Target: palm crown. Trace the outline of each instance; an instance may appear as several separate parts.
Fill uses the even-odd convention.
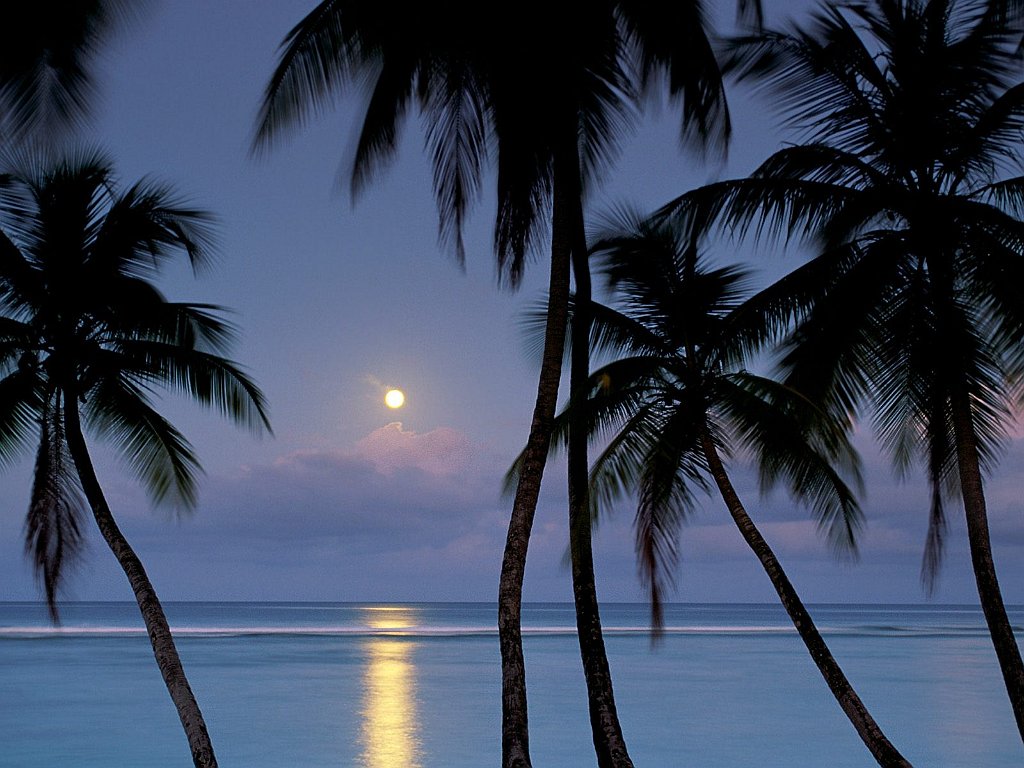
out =
[[[482,14],[477,3],[459,0],[428,4],[403,2],[397,8],[358,0],[325,0],[290,32],[284,42],[277,69],[267,88],[259,120],[257,146],[264,146],[283,130],[329,105],[342,90],[366,77],[369,97],[354,160],[352,186],[357,192],[393,154],[402,122],[413,105],[423,113],[428,151],[432,160],[442,239],[451,241],[462,259],[461,227],[466,213],[477,197],[489,156],[496,158],[498,203],[494,238],[502,273],[515,286],[550,210],[554,155],[567,151],[581,154],[585,179],[600,171],[635,112],[641,93],[664,72],[670,93],[683,102],[683,136],[720,143],[729,132],[718,66],[705,33],[701,3],[691,2],[662,6],[624,0],[562,4],[556,14],[543,2],[494,7]]]
[[[1024,357],[1024,303],[1020,289],[1024,272],[1024,177],[1007,174],[1024,160],[1019,138],[1024,125],[1024,85],[1013,83],[1014,36],[1001,15],[982,2],[880,2],[822,11],[812,31],[795,30],[744,43],[733,58],[741,73],[765,73],[795,122],[805,130],[810,142],[778,151],[748,179],[710,185],[671,202],[665,212],[681,214],[701,229],[717,218],[736,229],[812,236],[817,256],[760,295],[756,303],[775,316],[777,331],[796,318],[799,326],[786,343],[783,361],[789,380],[823,404],[851,413],[872,401],[878,433],[901,467],[923,454],[933,484],[932,524],[924,572],[931,579],[941,552],[944,495],[959,488],[951,401],[966,397],[982,463],[990,468],[1016,403],[1020,402]]]
[[[574,392],[569,408],[559,416],[555,441],[565,443],[571,409],[584,408],[591,433],[607,441],[590,472],[595,506],[608,508],[625,493],[636,495],[636,547],[643,581],[650,590],[655,624],[660,622],[660,603],[675,563],[681,526],[708,487],[707,438],[718,452],[748,455],[757,466],[763,491],[782,482],[796,498],[806,502],[838,551],[854,552],[861,509],[844,477],[859,483],[858,461],[846,438],[847,422],[830,418],[793,389],[751,372],[744,365],[761,331],[742,302],[747,274],[736,267],[710,268],[699,255],[686,229],[671,222],[656,224],[630,217],[616,223],[617,234],[602,239],[596,248],[615,300],[613,307],[594,303],[592,343],[597,353],[614,357],[591,374],[585,392]]]
[[[167,301],[149,281],[167,261],[183,252],[197,268],[207,261],[210,232],[209,216],[180,204],[166,187],[144,181],[118,193],[108,160],[94,152],[75,157],[42,171],[38,165],[0,177],[0,449],[8,460],[20,446],[38,439],[33,488],[26,530],[26,544],[43,578],[52,612],[67,558],[75,554],[80,542],[79,522],[84,509],[80,486],[65,437],[68,404],[75,404],[87,429],[113,443],[156,501],[170,501],[186,507],[194,505],[198,462],[187,439],[154,408],[153,395],[161,388],[182,393],[255,430],[267,426],[263,394],[239,368],[220,355],[232,341],[232,330],[214,306]]]

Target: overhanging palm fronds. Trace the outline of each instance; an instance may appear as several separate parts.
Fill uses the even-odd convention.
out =
[[[88,112],[95,88],[93,72],[94,60],[99,49],[133,17],[144,3],[121,0],[40,0],[6,10],[0,48],[0,141],[9,142],[30,137],[49,138],[79,124]]]

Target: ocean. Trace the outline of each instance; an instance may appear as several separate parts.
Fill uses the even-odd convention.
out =
[[[500,672],[495,609],[491,604],[167,603],[165,607],[222,768],[478,768],[500,764]],[[781,766],[788,768],[855,768],[875,764],[832,698],[780,606],[674,604],[666,607],[666,636],[652,647],[644,604],[606,604],[602,612],[620,716],[630,753],[638,768]],[[191,764],[185,739],[154,662],[136,607],[129,603],[66,603],[61,627],[50,627],[42,604],[0,602],[0,766],[15,768],[181,767]],[[894,605],[814,605],[810,612],[848,676],[893,743],[917,766],[992,768],[1024,765],[1024,756],[980,610],[972,606]],[[537,768],[571,768],[594,765],[572,608],[564,604],[530,604],[523,609],[533,760]],[[1024,608],[1014,607],[1010,617],[1023,640]]]

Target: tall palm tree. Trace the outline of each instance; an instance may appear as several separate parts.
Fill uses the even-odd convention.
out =
[[[0,47],[0,141],[7,142],[28,137],[53,136],[76,124],[87,114],[93,94],[93,72],[95,55],[109,36],[119,30],[143,3],[126,0],[38,0],[31,3],[21,3],[0,13],[4,23],[3,43]]]
[[[144,181],[118,192],[109,161],[99,153],[84,153],[50,165],[33,164],[0,177],[0,453],[6,459],[18,449],[36,442],[34,477],[26,527],[26,547],[42,580],[53,619],[58,620],[57,599],[69,562],[78,554],[83,540],[83,520],[87,507],[127,578],[140,608],[160,671],[186,733],[195,765],[209,768],[217,764],[204,720],[187,680],[157,594],[137,556],[118,527],[97,478],[85,437],[87,431],[113,444],[156,501],[168,501],[188,510],[194,505],[199,464],[187,439],[154,409],[150,394],[158,387],[181,393],[252,429],[268,427],[262,394],[253,382],[222,354],[233,336],[216,306],[168,302],[150,281],[168,261],[180,254],[198,268],[209,258],[209,215],[182,205],[169,188]]]
[[[1024,739],[1024,664],[1005,610],[992,555],[983,479],[994,467],[1008,427],[1024,400],[1024,177],[1017,175],[1024,159],[1024,84],[1018,80],[1020,27],[1005,8],[976,0],[876,0],[818,12],[811,30],[796,28],[741,45],[734,59],[740,75],[762,75],[808,140],[772,155],[750,178],[719,183],[681,197],[666,209],[703,228],[716,221],[736,230],[807,236],[814,250],[809,262],[756,299],[783,326],[795,320],[782,363],[788,379],[820,403],[852,413],[865,407],[872,414],[878,435],[902,472],[919,458],[925,465],[931,488],[930,524],[922,570],[925,587],[933,587],[945,537],[945,501],[961,497],[978,591],[1018,728]]]
[[[700,2],[657,4],[628,0],[567,3],[554,12],[540,2],[491,7],[485,15],[469,0],[387,6],[360,0],[325,0],[289,33],[263,103],[256,145],[265,146],[286,128],[301,123],[358,80],[369,75],[370,93],[353,164],[352,189],[358,191],[395,149],[400,122],[414,103],[427,119],[426,142],[432,158],[442,240],[451,241],[460,260],[465,256],[460,231],[465,214],[478,195],[490,156],[496,158],[498,209],[493,233],[500,277],[514,287],[545,224],[550,224],[550,284],[544,350],[527,451],[512,509],[499,586],[498,619],[503,675],[503,766],[530,766],[524,664],[521,631],[521,601],[527,551],[555,413],[565,335],[571,269],[581,296],[590,286],[583,225],[585,188],[596,180],[639,103],[641,93],[663,73],[670,93],[683,104],[683,138],[722,142],[729,131],[718,68],[707,39]],[[570,452],[570,526],[581,532],[573,569],[580,639],[599,766],[631,766],[618,723],[604,651],[588,544],[589,526],[576,522],[587,517],[586,437],[580,434]],[[580,344],[572,369],[578,379],[587,375],[587,344]],[[587,338],[586,313],[578,313],[572,334]]]
[[[586,389],[574,393],[569,406],[557,419],[555,446],[565,443],[574,420],[585,422],[591,434],[606,443],[590,472],[596,507],[609,508],[625,493],[636,499],[635,542],[642,580],[651,595],[653,630],[661,631],[661,604],[676,564],[680,529],[704,492],[716,488],[745,542],[756,555],[826,683],[869,750],[881,766],[910,766],[886,737],[843,673],[771,548],[749,516],[730,479],[725,463],[735,454],[748,456],[758,468],[762,491],[780,483],[809,508],[838,551],[852,553],[862,513],[843,476],[849,475],[859,482],[858,461],[846,438],[847,420],[829,417],[795,390],[747,370],[745,364],[767,338],[771,323],[741,305],[747,273],[733,267],[710,269],[702,261],[687,229],[673,222],[652,224],[631,215],[619,219],[614,231],[597,248],[615,301],[611,306],[592,304],[594,349],[613,358],[590,375]]]

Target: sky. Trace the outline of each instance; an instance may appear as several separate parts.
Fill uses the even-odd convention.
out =
[[[197,280],[185,269],[171,269],[159,286],[173,299],[213,302],[230,308],[241,337],[233,356],[257,379],[269,399],[273,436],[255,437],[194,406],[169,398],[161,406],[194,443],[205,470],[197,509],[187,516],[153,507],[107,446],[95,445],[99,474],[115,514],[164,600],[494,601],[510,503],[501,497],[501,477],[526,440],[535,391],[538,360],[523,339],[522,316],[544,294],[545,254],[538,254],[517,294],[497,288],[490,237],[494,200],[485,193],[466,229],[468,259],[463,272],[437,243],[437,222],[419,121],[409,120],[394,164],[354,202],[347,193],[346,168],[364,101],[357,92],[257,160],[249,152],[258,102],[285,33],[315,5],[311,0],[157,2],[107,48],[98,64],[99,99],[82,141],[108,150],[125,184],[147,175],[167,181],[219,219],[219,261]],[[858,438],[866,470],[865,525],[858,562],[837,562],[806,512],[779,493],[762,500],[749,469],[734,467],[737,490],[807,602],[915,602],[926,600],[918,578],[929,504],[919,467],[900,481],[864,427]],[[588,204],[588,219],[622,202],[650,209],[696,185],[749,170],[787,139],[764,100],[730,88],[735,134],[728,162],[703,163],[678,150],[676,113],[670,105],[654,105]],[[773,601],[771,586],[717,498],[708,498],[684,531],[674,601]],[[995,557],[1007,603],[1024,603],[1024,443],[1014,439],[987,485]],[[567,542],[564,464],[555,460],[546,475],[527,567],[525,599],[571,601],[570,577],[563,558]],[[0,474],[0,600],[35,600],[41,594],[23,550],[23,521],[30,491],[29,457]],[[602,518],[595,539],[599,596],[608,601],[644,600],[633,558],[630,505],[625,502]],[[64,595],[69,600],[131,600],[125,576],[93,530]],[[947,558],[933,601],[976,603],[960,508],[951,503]],[[766,281],[799,263],[799,256],[728,245]],[[382,401],[388,386],[406,391],[406,406],[391,412]],[[803,13],[804,4],[767,3],[772,19]]]

